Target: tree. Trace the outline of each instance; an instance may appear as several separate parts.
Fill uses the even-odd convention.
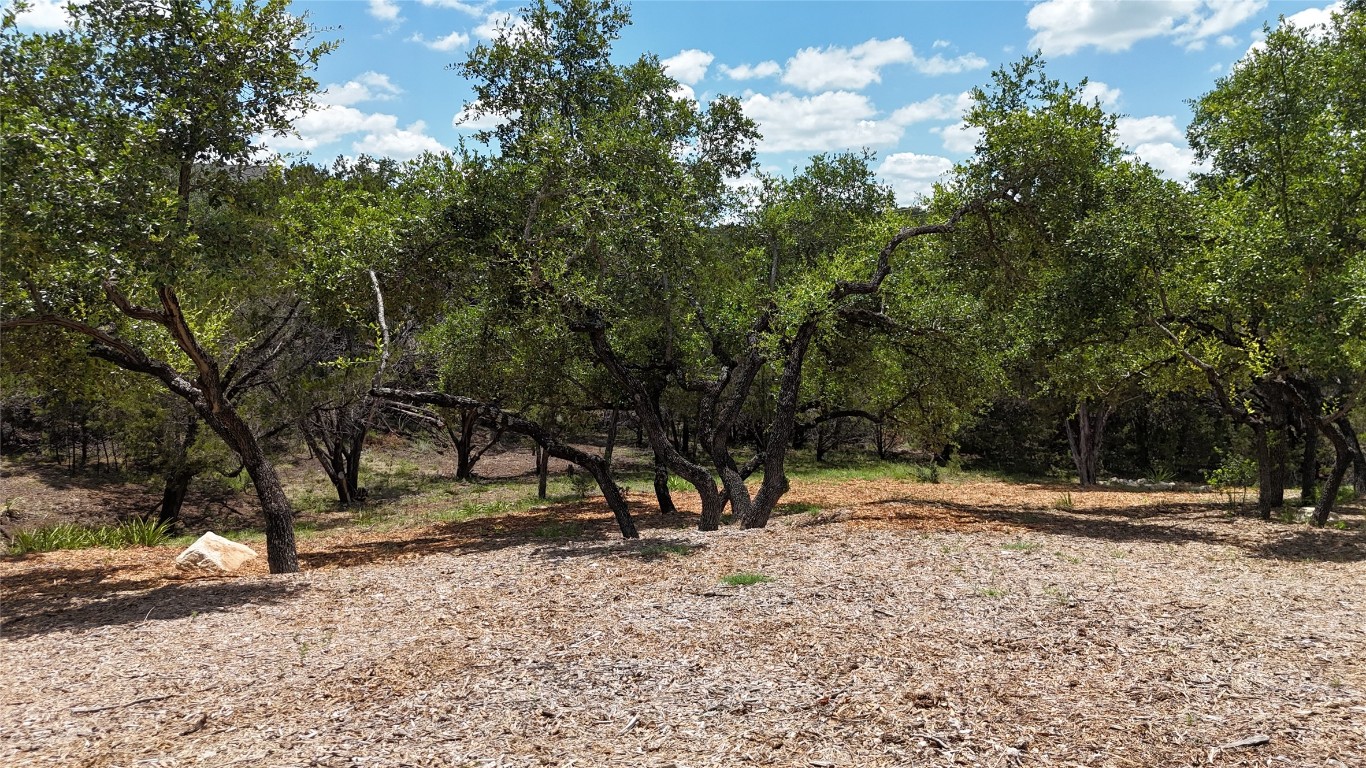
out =
[[[1195,294],[1182,309],[1171,312],[1168,335],[1210,379],[1211,386],[1229,388],[1218,361],[1236,359],[1255,397],[1231,407],[1242,410],[1257,434],[1264,492],[1262,514],[1268,517],[1285,479],[1265,468],[1283,464],[1287,450],[1284,436],[1293,414],[1327,438],[1335,450],[1335,464],[1318,496],[1314,522],[1324,525],[1347,470],[1359,460],[1350,415],[1366,378],[1360,287],[1366,259],[1366,150],[1360,138],[1366,125],[1366,12],[1348,7],[1321,30],[1282,25],[1198,101],[1188,135],[1199,157],[1213,166],[1201,180],[1201,191],[1217,228],[1205,251]],[[1188,350],[1198,344],[1201,355]]]
[[[258,385],[278,356],[298,304],[271,282],[269,221],[235,196],[271,182],[256,167],[241,164],[257,151],[257,136],[288,131],[292,117],[309,106],[317,85],[307,74],[330,46],[311,46],[309,24],[289,14],[284,1],[235,5],[230,2],[96,0],[72,7],[71,31],[30,36],[16,31],[13,8],[5,12],[2,47],[9,70],[0,94],[6,191],[3,203],[5,331],[45,324],[85,336],[91,355],[154,379],[185,402],[238,456],[253,480],[266,520],[268,562],[273,573],[297,571],[291,508],[258,434],[239,409],[240,398]]]

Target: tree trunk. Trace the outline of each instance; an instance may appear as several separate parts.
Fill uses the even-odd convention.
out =
[[[538,444],[535,450],[536,473],[538,478],[538,498],[543,500],[547,498],[549,454],[545,447]]]
[[[764,528],[779,500],[791,487],[785,472],[785,458],[795,426],[805,356],[817,329],[816,321],[810,320],[799,327],[787,352],[781,375],[778,395],[765,447],[763,460],[764,476],[749,513],[739,517],[743,528]]]
[[[1323,528],[1327,523],[1338,492],[1344,478],[1353,461],[1352,446],[1335,423],[1322,425],[1322,431],[1333,445],[1335,452],[1334,466],[1320,493],[1315,509],[1313,521],[1316,526]]]
[[[604,460],[610,470],[613,452],[617,436],[620,410],[612,407],[604,452]]]
[[[1353,483],[1354,495],[1358,498],[1366,497],[1366,455],[1363,451],[1359,438],[1352,425],[1349,418],[1343,416],[1336,421],[1337,426],[1348,443],[1352,450]]]
[[[662,458],[656,455],[654,466],[654,475],[653,482],[659,508],[661,515],[672,516],[678,515],[678,511],[672,499],[668,483],[669,477],[668,469],[664,464]]]
[[[292,573],[299,570],[293,525],[294,513],[273,465],[266,456],[254,433],[229,404],[219,403],[216,409],[201,411],[201,416],[240,458],[253,483],[265,520],[268,565],[271,574]]]
[[[1065,426],[1071,455],[1078,473],[1079,483],[1083,488],[1098,485],[1100,461],[1106,424],[1112,411],[1108,404],[1102,403],[1093,407],[1089,398],[1078,403],[1076,412],[1066,420]]]
[[[1302,458],[1300,469],[1300,481],[1301,489],[1300,506],[1307,506],[1315,503],[1317,499],[1317,486],[1319,463],[1317,454],[1319,441],[1319,430],[1316,423],[1316,419],[1309,415],[1305,415],[1300,419],[1301,427]]]
[[[473,444],[478,422],[478,412],[473,409],[462,409],[460,413],[459,426],[458,430],[446,428],[455,448],[457,461],[456,476],[457,481],[466,482],[472,480],[473,457]]]
[[[166,472],[165,483],[162,500],[158,513],[158,522],[170,526],[179,525],[183,504],[187,496],[190,483],[200,468],[190,465],[190,452],[197,437],[200,419],[191,411],[177,452]]]
[[[1274,511],[1284,507],[1284,490],[1286,482],[1286,468],[1288,460],[1288,451],[1284,430],[1269,427],[1263,424],[1253,424],[1255,455],[1258,471],[1258,509],[1262,520],[1270,520]]]
[[[877,422],[874,426],[874,438],[876,453],[880,461],[886,459],[886,444],[882,422]]]

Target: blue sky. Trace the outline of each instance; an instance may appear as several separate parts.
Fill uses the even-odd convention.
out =
[[[967,89],[988,83],[991,71],[1035,49],[1043,50],[1051,76],[1073,83],[1089,78],[1091,93],[1122,117],[1119,135],[1134,153],[1174,178],[1184,178],[1194,165],[1183,135],[1190,113],[1186,102],[1202,94],[1261,38],[1263,26],[1285,16],[1302,25],[1324,20],[1332,5],[1324,0],[1074,0],[944,2],[940,0],[881,2],[643,0],[632,4],[633,24],[618,43],[615,56],[624,62],[647,52],[657,54],[687,93],[704,103],[719,93],[737,96],[764,133],[759,162],[764,170],[785,174],[816,153],[867,147],[877,152],[879,172],[905,202],[928,189],[938,175],[971,153],[974,136],[960,127]],[[319,163],[362,153],[407,159],[423,151],[449,148],[477,126],[457,123],[471,88],[446,65],[463,60],[470,49],[516,13],[518,3],[453,0],[297,0],[292,7],[342,45],[324,61],[316,77],[327,87],[321,109],[298,120],[299,136],[271,139],[271,147]],[[24,21],[33,28],[52,28],[63,23],[59,3],[38,1]]]

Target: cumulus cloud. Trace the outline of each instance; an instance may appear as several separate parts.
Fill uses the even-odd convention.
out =
[[[952,161],[944,157],[911,153],[898,153],[887,156],[877,170],[878,175],[891,185],[901,203],[908,204],[918,198],[930,195],[933,190],[933,184],[953,167]]]
[[[468,35],[455,31],[444,37],[428,41],[421,33],[416,33],[407,39],[411,42],[415,42],[433,50],[449,52],[463,46],[468,43],[470,39]]]
[[[400,160],[410,159],[426,151],[441,151],[445,148],[433,138],[425,134],[426,124],[420,120],[401,128],[395,115],[380,113],[367,113],[350,106],[329,104],[305,114],[296,120],[294,124],[297,135],[271,138],[268,142],[272,151],[289,152],[307,152],[342,141],[345,137],[362,134],[361,138],[351,142],[353,152],[390,157]]]
[[[1191,49],[1203,46],[1206,40],[1220,36],[1251,18],[1266,6],[1266,0],[1152,0],[1148,2],[1115,2],[1111,0],[1047,0],[1030,8],[1026,24],[1036,32],[1029,45],[1051,55],[1066,55],[1090,46],[1108,52],[1125,51],[1137,42],[1151,38],[1168,38],[1178,44]]]
[[[1283,17],[1280,22],[1286,26],[1291,26],[1309,31],[1311,37],[1316,38],[1322,34],[1331,23],[1332,14],[1343,12],[1344,5],[1340,0],[1322,8],[1311,8]],[[1258,30],[1254,35],[1254,41],[1245,53],[1244,58],[1265,48],[1262,31]]]
[[[474,17],[482,17],[485,13],[491,3],[487,2],[477,3],[470,3],[459,0],[419,0],[424,6],[432,6],[457,10]]]
[[[915,52],[913,46],[902,37],[887,40],[871,39],[850,48],[835,46],[802,49],[787,61],[782,80],[786,84],[811,92],[833,89],[860,89],[881,80],[881,69],[892,64],[907,64],[923,74],[934,75],[956,73],[985,67],[988,63],[982,57],[971,54],[948,59],[938,54],[929,58],[920,57]]]
[[[328,84],[317,99],[320,104],[346,106],[367,101],[378,100],[390,100],[402,93],[402,89],[392,83],[388,76],[377,72],[369,71],[344,84]]]
[[[1112,87],[1102,81],[1088,81],[1086,85],[1080,89],[1080,95],[1084,101],[1098,100],[1103,108],[1113,108],[1118,105],[1122,93],[1120,89]]]
[[[685,84],[696,84],[704,78],[708,68],[714,59],[714,54],[696,49],[688,49],[661,61],[662,66],[669,76]]]
[[[420,120],[401,130],[396,124],[386,126],[381,130],[369,132],[361,139],[352,143],[353,150],[358,154],[387,157],[399,160],[408,160],[427,152],[439,153],[444,151],[445,147],[435,139],[425,134],[426,124]]]
[[[889,120],[878,118],[878,110],[866,96],[846,91],[831,91],[811,96],[797,96],[785,91],[771,95],[749,94],[741,101],[745,114],[758,123],[763,136],[759,150],[766,152],[781,152],[792,151],[819,152],[850,148],[890,146],[899,141],[904,131],[903,127]]]
[[[473,31],[474,35],[480,38],[491,40],[497,39],[506,33],[515,36],[527,27],[527,22],[521,17],[504,11],[495,11],[488,14],[484,19]]]
[[[972,101],[970,92],[963,92],[957,95],[941,94],[932,96],[924,100],[907,105],[896,110],[891,119],[898,124],[907,125],[925,121],[959,119],[971,107]]]
[[[720,71],[732,80],[743,80],[772,77],[777,75],[783,70],[777,62],[769,60],[753,65],[743,64],[733,67],[725,65],[719,65]]]
[[[468,105],[453,117],[452,126],[458,130],[471,131],[478,131],[491,130],[497,127],[503,120],[502,116],[494,114],[479,112],[477,105]]]
[[[1187,146],[1184,134],[1173,116],[1120,117],[1115,124],[1120,142],[1127,146],[1132,154],[1174,180],[1185,181],[1191,173],[1202,169],[1195,159],[1195,153]]]
[[[400,8],[394,0],[369,0],[369,5],[368,9],[371,16],[382,21],[392,22],[396,22],[400,20]]]
[[[967,126],[963,121],[950,125],[932,129],[931,133],[940,136],[945,150],[957,154],[970,154],[974,152],[977,144],[983,137],[981,129]]]
[[[31,0],[30,5],[16,17],[16,24],[22,28],[43,31],[54,31],[65,28],[68,24],[70,19],[66,11],[66,0]]]

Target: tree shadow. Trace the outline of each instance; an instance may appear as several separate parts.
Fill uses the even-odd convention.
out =
[[[905,497],[874,502],[871,507],[906,505],[911,509],[892,512],[893,519],[910,522],[921,518],[915,507],[943,509],[963,517],[1043,533],[1101,540],[1116,543],[1198,544],[1235,547],[1257,558],[1334,562],[1354,562],[1366,560],[1366,536],[1362,532],[1325,529],[1307,529],[1301,524],[1258,521],[1256,529],[1237,525],[1238,518],[1252,516],[1233,514],[1219,503],[1179,502],[1118,506],[1092,510],[1023,509],[1005,504],[972,504]]]
[[[136,579],[110,580],[108,568],[81,569],[46,567],[0,576],[0,588],[5,594],[5,620],[0,625],[0,634],[11,640],[65,631],[81,631],[110,626],[179,619],[201,614],[224,612],[248,604],[274,604],[289,598],[307,587],[299,582],[275,578],[195,579],[168,583],[159,576]]]
[[[657,539],[622,540],[614,519],[601,500],[583,500],[540,507],[529,510],[437,524],[425,529],[421,535],[329,546],[326,551],[300,552],[301,565],[309,569],[346,568],[372,562],[433,554],[489,552],[529,544],[541,544],[545,552],[593,554],[595,550],[580,544],[571,545],[564,542],[594,542],[598,554],[614,552],[631,553],[634,547],[660,543]],[[640,530],[685,528],[696,524],[696,516],[688,514],[662,515],[654,504],[630,501],[627,506]]]

